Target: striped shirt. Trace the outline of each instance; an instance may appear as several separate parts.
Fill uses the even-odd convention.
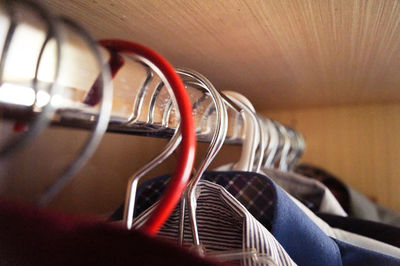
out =
[[[198,194],[196,214],[200,241],[202,245],[208,251],[250,250],[255,249],[260,256],[259,262],[250,258],[245,258],[240,261],[242,265],[296,265],[283,248],[267,229],[251,215],[245,207],[220,185],[206,181],[200,181],[197,187],[196,196]],[[159,236],[172,240],[177,240],[179,223],[179,208],[178,206],[159,232]],[[193,243],[189,220],[188,213],[186,210],[185,221],[184,244],[189,246]],[[134,226],[141,226],[147,219],[155,206],[155,204],[139,215],[135,221]],[[262,260],[264,258],[272,259],[272,264]]]

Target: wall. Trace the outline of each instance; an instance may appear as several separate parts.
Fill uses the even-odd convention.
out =
[[[168,140],[155,138],[107,133],[104,137],[100,145],[93,156],[85,166],[51,203],[48,207],[70,213],[81,213],[108,216],[124,201],[127,183],[130,176],[159,152]],[[57,177],[60,173],[76,155],[76,153],[89,133],[84,131],[56,128],[48,129],[31,144],[18,152],[6,161],[1,162],[0,175],[0,195],[23,201],[34,202]],[[240,146],[224,146],[219,154],[209,169],[238,159],[240,152]],[[170,158],[148,174],[144,179],[166,174],[172,173],[176,160],[174,153]],[[208,145],[204,143],[198,143],[198,151],[196,155],[196,165],[198,166],[204,155]]]
[[[400,180],[400,104],[392,104],[380,105],[371,105],[324,107],[307,109],[281,110],[264,111],[263,114],[276,120],[294,127],[304,134],[307,144],[307,150],[303,156],[302,161],[321,166],[341,178],[347,183],[383,204],[395,210],[400,211],[400,198],[399,194]]]

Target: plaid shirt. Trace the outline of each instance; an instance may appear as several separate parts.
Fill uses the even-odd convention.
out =
[[[249,173],[243,173],[235,171],[235,172],[205,172],[202,179],[216,183],[223,187],[233,196],[259,221],[269,230],[271,230],[271,221],[273,220],[274,210],[275,189],[272,187],[271,183],[264,179],[254,176],[254,178],[249,178]],[[157,201],[169,181],[170,177],[168,176],[162,176],[146,182],[139,188],[136,201],[136,215],[140,214],[147,209]]]

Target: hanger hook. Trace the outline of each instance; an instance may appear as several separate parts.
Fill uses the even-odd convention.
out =
[[[269,142],[266,150],[264,167],[267,168],[273,168],[274,166],[274,158],[275,158],[280,146],[280,141],[279,132],[275,124],[271,119],[265,118],[264,119],[264,124],[266,127],[269,133],[270,139],[269,137]]]
[[[288,134],[287,128],[281,124],[278,124],[278,128],[280,131],[281,135],[283,139],[283,146],[280,154],[279,163],[279,169],[283,171],[288,171],[288,158],[291,146],[291,142],[290,138]]]
[[[174,173],[160,200],[148,220],[139,228],[144,232],[150,235],[155,235],[174,209],[186,187],[192,171],[195,157],[196,143],[196,137],[194,129],[194,121],[192,108],[189,97],[182,81],[168,61],[152,50],[144,46],[132,42],[121,40],[101,40],[100,43],[109,49],[116,52],[132,54],[136,59],[140,60],[152,68],[158,75],[165,84],[177,106],[180,114],[180,126],[182,138],[180,151]],[[127,200],[134,201],[132,190],[127,190]],[[129,183],[134,184],[135,179],[130,178]]]
[[[258,173],[262,172],[261,171],[262,164],[264,160],[265,152],[267,148],[267,144],[269,141],[270,135],[269,137],[269,132],[265,130],[262,118],[259,116],[257,116],[260,139],[259,144],[258,150],[259,148],[259,154],[257,163],[255,166],[255,171]]]
[[[49,98],[53,99],[54,95],[58,95],[60,91],[60,87],[58,83],[60,71],[61,53],[61,48],[62,40],[59,27],[57,20],[51,13],[51,12],[35,2],[31,1],[20,1],[2,1],[10,18],[10,22],[1,53],[0,62],[0,86],[3,85],[4,79],[3,81],[4,70],[12,40],[13,37],[18,24],[15,5],[21,4],[27,7],[34,9],[45,22],[48,27],[45,40],[42,46],[37,60],[34,78],[32,84],[32,88],[35,93],[34,103],[32,105],[32,109],[35,108],[35,103],[37,102],[38,82],[38,74],[45,47],[50,40],[55,40],[55,68],[53,80],[47,90],[49,93]],[[55,113],[56,109],[50,100],[42,109],[39,114],[30,126],[29,130],[21,136],[9,142],[0,149],[0,159],[6,158],[10,154],[20,149],[35,137],[47,127],[50,121],[50,119]]]
[[[111,115],[113,91],[112,80],[109,67],[108,65],[104,66],[102,64],[103,60],[97,42],[92,38],[88,32],[79,25],[67,18],[61,17],[60,16],[59,21],[68,26],[82,36],[91,48],[95,57],[101,73],[97,80],[101,80],[101,91],[99,91],[102,100],[100,104],[98,118],[95,124],[94,129],[78,153],[78,155],[69,166],[65,169],[61,175],[45,192],[39,199],[38,204],[42,206],[47,204],[70,182],[73,177],[86,163],[95,151],[107,129],[109,120]]]
[[[209,92],[215,106],[216,118],[217,121],[214,133],[209,147],[205,156],[190,182],[187,188],[186,199],[188,202],[190,223],[191,225],[194,245],[199,248],[200,244],[196,215],[196,197],[195,193],[197,185],[201,177],[222,146],[226,137],[227,131],[227,111],[222,98],[211,82],[198,72],[184,68],[178,68],[176,72],[182,76],[186,76],[196,80],[201,84],[203,88]],[[184,210],[185,198],[181,202]],[[181,227],[185,226],[183,222],[180,226]],[[183,212],[182,215],[184,217]],[[183,233],[183,229],[181,229]]]
[[[236,92],[230,91],[222,91],[232,101],[242,109],[242,114],[244,123],[244,127],[246,130],[246,136],[243,142],[243,146],[240,160],[233,166],[235,170],[249,171],[253,171],[254,160],[259,141],[259,133],[260,131],[258,127],[259,126],[257,117],[254,113],[254,109],[251,108],[251,103],[242,95]],[[246,101],[246,104],[242,103]]]

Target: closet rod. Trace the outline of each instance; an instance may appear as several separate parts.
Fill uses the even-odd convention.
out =
[[[111,116],[110,121],[108,125],[107,132],[144,136],[163,138],[168,138],[172,137],[176,127],[164,127],[160,125],[138,121],[132,124],[127,125],[125,124],[126,120],[122,118],[114,116]],[[59,127],[90,130],[94,125],[98,115],[91,110],[83,111],[81,109],[67,108],[69,109],[58,110],[52,119],[50,125],[54,127]],[[34,112],[23,106],[16,106],[12,104],[1,102],[0,104],[1,116],[2,119],[13,121],[18,121],[18,123],[28,123],[40,115],[40,112]],[[204,142],[210,142],[212,135],[212,129],[209,128],[205,131],[197,131],[197,140]],[[242,144],[243,138],[240,131],[239,135],[232,135],[232,129],[231,131],[231,135],[227,137],[225,142],[231,144]],[[237,118],[239,123],[241,124],[241,118]]]
[[[150,123],[139,120],[136,123],[126,124],[126,118],[112,115],[108,125],[107,132],[146,136],[165,138],[171,138],[178,123],[173,121],[168,127],[155,123]],[[95,109],[82,106],[65,106],[57,109],[56,113],[51,119],[50,125],[54,127],[61,127],[77,129],[83,129],[90,130],[94,125],[97,120],[98,115]],[[0,96],[0,107],[1,119],[28,125],[41,114],[41,110],[34,110],[29,106],[25,106],[21,104],[10,102],[5,96]],[[237,144],[242,143],[244,137],[241,129],[242,119],[237,111],[231,106],[230,109],[229,120],[230,126],[229,135],[224,143]],[[203,122],[206,126],[197,130],[197,137],[199,141],[206,142],[210,142],[213,132],[214,122],[211,115],[207,120]],[[199,121],[205,117],[209,111],[205,110],[194,109],[195,118]],[[19,93],[18,97],[25,98],[29,98],[32,94],[27,88],[26,92]],[[7,88],[10,84],[3,85],[0,87],[1,95],[7,94]],[[175,117],[169,120],[176,120]]]

